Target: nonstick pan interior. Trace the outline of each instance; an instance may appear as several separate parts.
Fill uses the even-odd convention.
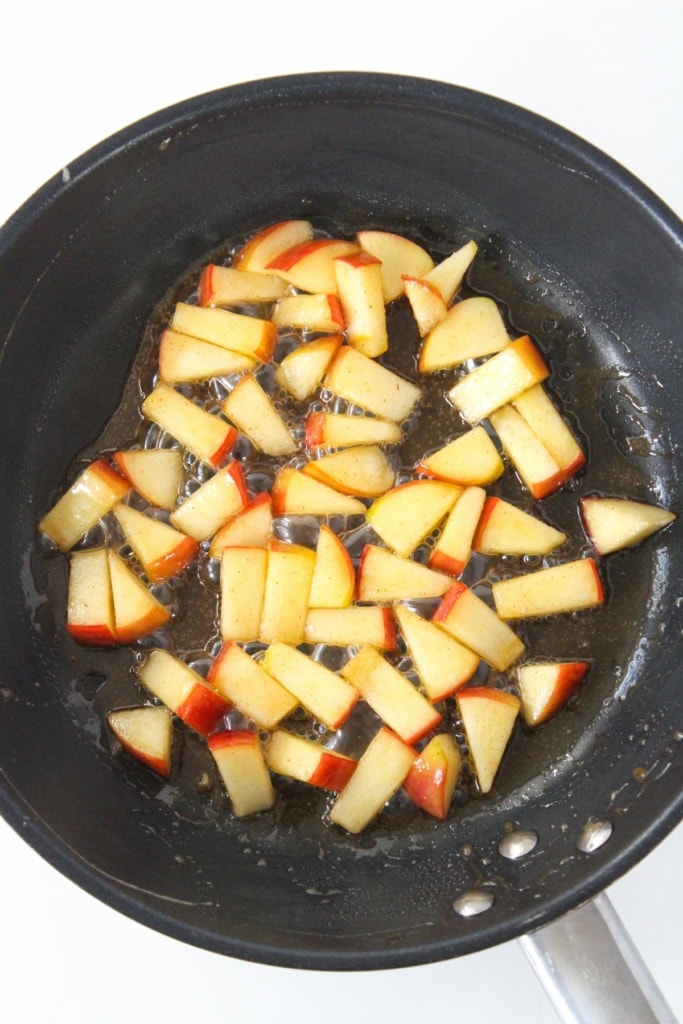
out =
[[[220,797],[197,789],[201,751],[188,739],[178,779],[166,785],[112,754],[100,722],[106,702],[129,685],[130,653],[84,651],[63,637],[64,566],[42,556],[34,526],[55,495],[74,456],[95,443],[115,409],[149,314],[186,271],[222,241],[278,219],[302,215],[354,229],[368,223],[405,232],[438,247],[476,238],[482,252],[469,285],[505,303],[516,328],[533,333],[553,363],[552,387],[590,447],[590,466],[576,488],[547,501],[548,517],[576,533],[576,498],[589,490],[629,494],[679,509],[681,416],[681,225],[657,200],[621,169],[572,136],[514,107],[450,86],[385,75],[307,75],[244,85],[190,101],[126,130],[71,165],[70,181],[53,180],[20,211],[0,234],[2,453],[6,564],[1,580],[0,759],[3,813],[36,849],[84,888],[136,919],[185,941],[234,956],[291,966],[349,969],[401,966],[467,953],[525,932],[600,890],[642,856],[681,819],[679,661],[681,548],[677,523],[636,551],[612,559],[603,568],[610,597],[605,612],[531,630],[540,646],[576,638],[593,662],[592,679],[575,706],[511,749],[491,797],[460,808],[446,824],[393,814],[358,839],[343,836],[321,824],[318,796],[303,797],[276,814],[243,823],[231,820]]]

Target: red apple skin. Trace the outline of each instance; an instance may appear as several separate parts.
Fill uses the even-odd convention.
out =
[[[526,335],[519,338],[513,343],[521,360],[525,363],[535,377],[540,378],[547,377],[550,371],[546,361],[530,336]]]
[[[347,783],[356,768],[356,762],[335,757],[325,750],[321,756],[318,766],[308,781],[311,785],[335,792],[341,791]]]
[[[176,709],[176,713],[185,723],[203,736],[208,736],[216,727],[226,713],[230,710],[231,706],[222,696],[203,683],[198,682],[193,688],[180,706]]]
[[[308,415],[305,422],[305,433],[304,442],[306,448],[312,448],[324,444],[324,431],[325,415],[321,412],[315,412]]]
[[[544,709],[542,715],[537,720],[535,724],[541,724],[558,712],[569,700],[577,690],[590,669],[590,663],[585,661],[578,661],[559,665],[555,689],[552,697]]]
[[[388,651],[394,651],[397,647],[397,639],[398,633],[396,620],[394,618],[390,607],[382,607],[385,630],[385,649]]]
[[[190,537],[184,537],[175,548],[166,555],[147,566],[147,571],[151,581],[156,582],[169,579],[183,571],[195,558],[199,549],[199,544]]]
[[[594,558],[590,557],[586,560],[592,569],[595,581],[596,595],[596,601],[598,605],[603,605],[605,601],[605,591],[601,576],[600,575],[596,561]]]
[[[325,238],[319,238],[300,243],[286,250],[274,259],[268,264],[268,270],[279,270],[288,271],[302,259],[317,250],[338,244],[339,239]]]
[[[207,740],[207,744],[210,750],[215,751],[222,749],[229,746],[254,746],[258,739],[256,733],[246,730],[238,730],[222,729],[209,736]]]
[[[170,611],[164,606],[160,606],[151,609],[147,615],[136,621],[116,628],[117,642],[122,645],[129,645],[166,625],[170,618]]]
[[[91,624],[87,625],[71,624],[67,623],[67,629],[74,640],[83,645],[90,646],[114,646],[119,645],[120,641],[105,624]]]
[[[406,778],[403,788],[410,799],[419,807],[431,815],[441,820],[445,820],[449,811],[452,794],[446,792],[448,777],[449,766],[443,754],[437,757],[432,757],[429,761],[418,755]]]
[[[100,458],[91,464],[90,469],[98,475],[121,497],[130,492],[131,486],[127,479],[107,462],[104,458]]]
[[[448,618],[449,614],[455,603],[466,590],[468,589],[465,584],[456,581],[449,589],[444,596],[434,612],[431,620],[435,622],[444,621]]]
[[[233,461],[230,466],[227,472],[232,478],[238,489],[241,499],[243,507],[247,505],[249,501],[248,491],[244,474],[241,464],[237,461]]]
[[[435,550],[429,559],[428,564],[429,568],[439,572],[454,576],[459,576],[463,571],[465,564],[463,560],[454,558],[442,551]]]
[[[556,492],[565,482],[576,474],[584,465],[586,461],[586,455],[582,452],[567,466],[562,468],[555,474],[545,480],[541,481],[534,485],[531,489],[532,496],[537,500],[541,500]]]
[[[208,264],[202,271],[200,276],[198,292],[198,302],[200,306],[210,306],[214,292],[213,279],[213,264]]]
[[[215,467],[219,467],[222,463],[224,459],[232,450],[238,438],[238,432],[234,427],[230,426],[226,433],[223,443],[219,447],[210,457],[211,464]]]

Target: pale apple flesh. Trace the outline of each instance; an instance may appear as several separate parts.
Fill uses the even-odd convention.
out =
[[[650,503],[631,499],[593,495],[588,495],[580,498],[580,513],[585,532],[599,555],[605,555],[637,545],[675,520],[677,516],[672,511]]]
[[[386,804],[402,786],[416,757],[416,751],[384,725],[375,735],[360,758],[353,774],[331,808],[329,816],[331,822],[354,834],[362,832],[380,813]]]
[[[517,670],[517,682],[519,690],[524,720],[528,726],[536,726],[546,721],[560,710],[576,692],[590,670],[590,661],[545,662],[533,662],[520,666]]]
[[[239,818],[249,817],[272,807],[276,797],[260,739],[256,733],[246,730],[222,730],[213,733],[207,740],[207,745],[215,761],[235,814]]]

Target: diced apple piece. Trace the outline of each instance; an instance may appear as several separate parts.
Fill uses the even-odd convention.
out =
[[[517,669],[517,679],[521,700],[523,717],[527,725],[533,727],[547,720],[563,707],[578,688],[590,669],[590,663],[586,661],[566,661],[564,662],[537,662],[524,665]]]
[[[514,400],[513,405],[549,452],[551,456],[557,463],[565,479],[569,479],[586,463],[586,457],[569,427],[556,407],[542,384],[538,384],[525,391]]]
[[[113,603],[107,550],[100,547],[73,552],[70,558],[66,629],[76,641],[82,644],[97,646],[111,646],[117,644]]]
[[[147,689],[191,728],[205,736],[212,732],[230,709],[230,703],[205,682],[203,678],[187,664],[164,649],[154,649],[137,671],[138,677]]]
[[[343,608],[309,608],[305,629],[305,642],[313,644],[321,644],[344,647],[371,645],[379,649],[394,650],[396,646],[396,631],[390,608],[375,605],[354,605]]]
[[[253,375],[247,374],[240,379],[230,392],[223,404],[223,410],[226,416],[251,442],[260,451],[273,456],[288,456],[297,452],[297,445],[290,433],[289,429],[277,410],[272,400]]]
[[[302,468],[303,473],[345,494],[360,497],[377,497],[393,486],[395,479],[395,472],[383,450],[378,445],[360,445],[340,450],[309,461]]]
[[[278,471],[271,493],[273,511],[274,515],[303,515],[320,516],[343,515],[365,515],[366,506],[358,499],[342,493],[336,489],[292,467],[284,467]]]
[[[318,338],[300,345],[283,358],[277,369],[275,377],[276,383],[299,401],[303,401],[310,397],[319,385],[331,362],[342,343],[342,336],[338,334],[328,337]]]
[[[176,332],[188,335],[266,363],[271,360],[277,339],[277,328],[271,321],[221,308],[205,307],[182,302],[177,302],[169,327]]]
[[[403,288],[414,315],[420,337],[425,337],[447,316],[448,308],[438,288],[425,279],[403,275]]]
[[[405,600],[438,597],[446,593],[452,582],[451,578],[441,573],[437,572],[418,562],[396,554],[379,546],[369,544],[363,549],[357,574],[357,599],[362,602],[375,602],[386,603]]]
[[[130,483],[125,479],[104,459],[98,459],[85,468],[76,479],[40,521],[38,529],[62,550],[67,551],[105,515],[123,497],[130,491]]]
[[[353,685],[297,648],[281,642],[275,642],[266,650],[262,667],[298,700],[300,704],[329,729],[336,730],[342,725],[359,699],[359,693]]]
[[[266,672],[260,663],[253,658],[236,643],[225,643],[212,663],[206,680],[228,701],[261,728],[269,730],[274,728],[285,718],[291,715],[298,705],[297,699]]]
[[[266,751],[266,761],[271,771],[329,791],[338,792],[344,788],[355,770],[357,762],[352,758],[331,749],[327,749],[321,744],[282,730],[276,730],[270,738]]]
[[[416,752],[384,725],[375,735],[362,755],[351,778],[335,801],[330,811],[330,820],[350,833],[359,834],[373,821],[404,782],[416,756]]]
[[[384,300],[382,270],[384,265],[375,257],[362,252],[335,258],[334,263],[338,293],[344,316],[348,343],[357,350],[372,358],[382,355],[388,348],[388,338]]]
[[[244,508],[248,500],[248,495],[241,465],[234,461],[219,470],[178,506],[171,516],[171,522],[178,529],[199,542],[213,536],[219,528]]]
[[[451,587],[432,616],[432,621],[461,643],[468,647],[499,672],[505,671],[524,653],[524,644],[514,632],[496,613],[492,608],[464,584],[456,581]]]
[[[272,523],[272,505],[270,493],[264,490],[247,502],[239,512],[219,529],[212,539],[209,551],[210,557],[218,557],[225,547],[265,547],[271,535]]]
[[[433,549],[428,563],[430,568],[456,576],[461,574],[470,558],[473,540],[486,499],[486,492],[482,487],[470,486],[464,490],[451,510]]]
[[[397,605],[393,610],[420,681],[429,699],[436,704],[451,695],[472,678],[479,664],[479,656],[433,623],[403,605]]]
[[[409,679],[385,659],[375,647],[365,646],[346,663],[340,673],[358,690],[365,701],[389,728],[408,744],[414,744],[435,728],[441,722],[441,715]]]
[[[539,500],[556,491],[566,481],[566,475],[524,419],[512,405],[507,405],[491,414],[490,422],[497,435],[508,458],[516,470],[524,484],[535,498]]]
[[[669,510],[649,503],[629,499],[592,495],[580,498],[580,512],[585,532],[598,554],[603,556],[638,544],[676,519],[676,515]]]
[[[440,733],[432,738],[415,760],[404,783],[404,790],[415,805],[437,818],[443,820],[447,817],[461,768],[461,757],[455,742],[450,734]]]
[[[578,611],[603,605],[605,597],[603,586],[594,558],[581,558],[576,560],[496,582],[492,586],[493,597],[498,615],[505,620],[509,620],[552,615]]]
[[[478,245],[471,239],[457,250],[439,262],[429,271],[422,275],[422,280],[437,288],[448,306],[460,289],[466,274],[478,251]]]
[[[403,289],[402,279],[404,275],[419,277],[431,270],[434,265],[432,258],[424,248],[410,239],[396,233],[378,230],[364,230],[357,233],[356,237],[362,251],[381,261],[384,296],[385,304],[401,296]]]
[[[515,399],[524,391],[547,378],[549,370],[546,362],[530,337],[525,335],[510,343],[460,380],[448,392],[449,399],[468,423],[474,424]]]
[[[522,509],[499,497],[489,496],[485,502],[472,545],[476,551],[489,555],[545,555],[559,547],[567,540],[566,534],[558,530]]]
[[[278,326],[284,326],[313,331],[335,332],[344,331],[346,324],[344,313],[339,299],[336,295],[322,294],[297,294],[286,296],[278,301],[273,309],[272,320]]]
[[[359,445],[391,445],[400,443],[402,435],[401,427],[392,421],[372,416],[341,414],[326,412],[312,412],[307,417],[305,423],[305,444],[308,449],[320,447],[341,448]]]
[[[325,524],[321,524],[316,550],[315,564],[309,597],[309,608],[344,608],[351,604],[355,591],[355,570],[347,550],[341,539]]]
[[[337,352],[324,377],[324,385],[336,395],[378,416],[392,420],[397,423],[403,422],[413,410],[421,394],[420,389],[388,368],[348,345],[344,345]]]
[[[313,225],[306,220],[289,219],[271,224],[250,236],[234,256],[232,263],[238,269],[258,272],[265,271],[273,259],[294,246],[313,239]]]
[[[180,532],[166,523],[143,513],[132,507],[119,503],[113,510],[127,540],[144,571],[153,583],[168,579],[180,573],[193,561],[198,551],[198,543],[192,538]]]
[[[477,485],[484,486],[492,483],[504,473],[504,466],[496,447],[483,426],[479,425],[472,428],[421,460],[416,467],[417,472],[465,486]]]
[[[182,453],[179,449],[142,449],[120,450],[113,453],[113,459],[118,468],[139,494],[152,505],[169,510],[175,507],[183,476]]]
[[[164,626],[170,621],[171,615],[169,609],[158,601],[151,592],[121,557],[115,551],[109,551],[108,556],[115,624],[115,631],[118,642],[122,644],[130,644]]]
[[[465,688],[457,694],[456,700],[466,735],[472,761],[481,792],[485,794],[490,791],[519,714],[520,702],[518,698],[504,691],[486,687]]]
[[[440,480],[413,480],[392,488],[376,499],[367,511],[366,517],[375,532],[395,553],[407,557],[428,537],[449,512],[462,493],[458,486]]]
[[[506,348],[510,341],[503,318],[495,301],[487,296],[477,296],[464,299],[452,306],[446,315],[429,331],[423,342],[417,368],[424,373],[455,367],[470,359],[477,359],[497,353]]]
[[[271,274],[257,271],[219,265],[210,263],[202,271],[199,283],[199,305],[204,306],[229,306],[238,304],[270,302],[278,299],[285,295],[287,288],[286,282]]]
[[[220,632],[223,640],[233,640],[246,642],[258,640],[260,636],[261,620],[265,594],[268,553],[264,547],[228,547],[223,550],[221,557],[220,592]]]
[[[208,412],[168,385],[158,382],[140,406],[143,416],[155,423],[193,453],[197,458],[216,466],[220,464],[233,447],[237,438],[237,430],[220,417]]]
[[[112,710],[107,716],[107,722],[112,732],[124,749],[139,761],[165,778],[169,778],[171,770],[172,732],[172,717],[168,708],[152,705],[146,705]]]
[[[262,642],[269,643],[279,640],[285,643],[297,645],[303,642],[308,603],[315,564],[315,551],[300,545],[271,540],[269,544],[266,577],[259,636]]]
[[[254,368],[258,364],[253,358],[190,336],[167,329],[161,335],[158,360],[159,380],[168,384],[207,380],[214,377],[227,376]]]
[[[358,252],[359,248],[356,243],[342,239],[328,238],[315,238],[292,247],[271,260],[266,269],[275,273],[296,288],[308,293],[338,294],[336,276],[333,262],[336,257]]]
[[[212,734],[207,741],[208,748],[213,756],[231,802],[234,813],[239,818],[244,818],[271,808],[275,801],[276,795],[272,785],[260,738],[256,733],[245,730],[222,730]]]

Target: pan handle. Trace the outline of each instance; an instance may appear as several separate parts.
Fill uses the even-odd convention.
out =
[[[676,1019],[625,929],[608,897],[604,893],[545,926],[522,937],[519,941],[555,1008],[563,1024],[677,1024]]]

